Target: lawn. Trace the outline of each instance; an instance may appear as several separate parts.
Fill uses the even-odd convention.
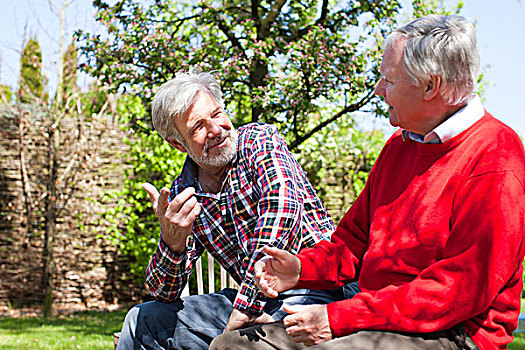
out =
[[[119,331],[127,310],[119,310],[110,312],[82,312],[67,316],[53,316],[47,320],[37,317],[13,318],[0,318],[0,349],[69,349],[99,349],[104,350],[113,349],[113,333]]]
[[[110,312],[82,312],[67,316],[55,316],[46,321],[42,318],[36,317],[14,318],[0,318],[0,350],[14,349],[94,349],[108,350],[113,349],[113,333],[119,331],[127,310],[119,310]],[[525,333],[519,333],[509,348],[515,350],[525,350]]]
[[[522,333],[515,333],[515,340],[510,344],[508,348],[510,349],[517,350],[525,350],[525,333],[521,332]]]

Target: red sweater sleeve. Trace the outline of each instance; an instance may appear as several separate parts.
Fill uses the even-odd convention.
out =
[[[393,284],[378,290],[364,290],[353,298],[328,305],[329,320],[334,335],[338,337],[364,329],[375,329],[410,332],[429,332],[445,329],[472,318],[483,312],[491,312],[490,308],[501,291],[507,289],[505,298],[517,296],[518,303],[513,313],[519,312],[519,295],[522,289],[520,256],[523,256],[524,208],[524,186],[515,174],[509,171],[500,173],[489,173],[471,178],[456,197],[451,222],[451,233],[444,249],[444,257],[420,272],[418,276],[408,283]],[[319,279],[328,283],[342,283],[334,276],[342,272],[344,276],[351,276],[357,264],[358,255],[350,253],[349,258],[342,258],[352,251],[362,254],[364,244],[360,240],[360,233],[355,237],[353,221],[364,212],[359,208],[364,203],[358,203],[358,208],[349,211],[334,234],[333,244],[325,244],[316,250],[317,261],[312,258],[312,251],[299,254],[302,265],[301,285],[307,285],[309,280]],[[498,322],[497,317],[506,318],[504,314],[495,313],[492,317]]]
[[[368,193],[369,183],[367,182],[364,189],[351,208],[345,215],[333,234],[330,242],[324,241],[316,244],[314,248],[304,248],[298,256],[301,262],[302,269],[300,279],[295,288],[326,289],[336,288],[358,279],[362,258],[368,246]]]
[[[368,247],[370,220],[370,185],[375,176],[375,165],[374,166],[364,188],[354,203],[338,225],[329,242],[319,242],[315,247],[302,249],[298,257],[301,262],[301,277],[295,288],[326,289],[330,289],[342,286],[352,281],[358,280],[361,267],[362,259]],[[385,146],[375,163],[379,165],[384,157],[389,141]],[[324,263],[319,264],[320,260]]]

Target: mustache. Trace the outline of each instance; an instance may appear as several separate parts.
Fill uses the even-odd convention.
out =
[[[206,142],[204,148],[204,152],[208,151],[208,149],[223,142],[227,137],[231,137],[231,131],[229,130],[222,130],[221,134],[215,138],[206,140]]]

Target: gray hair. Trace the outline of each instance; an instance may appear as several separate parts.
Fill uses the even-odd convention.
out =
[[[474,26],[463,17],[458,15],[429,15],[418,19],[396,30],[388,36],[385,42],[385,49],[401,38],[407,39],[404,49],[403,58],[407,68],[407,72],[414,82],[419,85],[428,82],[431,76],[436,75],[440,77],[442,82],[440,93],[445,103],[454,106],[462,103],[468,99],[472,93],[476,84],[480,65],[480,59]]]
[[[209,92],[218,104],[224,108],[223,94],[213,74],[205,72],[193,68],[186,72],[178,73],[175,78],[168,81],[161,86],[155,95],[152,104],[152,118],[153,126],[165,140],[176,140],[184,144],[184,140],[175,126],[174,119],[184,115],[194,102],[197,92],[201,91],[205,91]]]

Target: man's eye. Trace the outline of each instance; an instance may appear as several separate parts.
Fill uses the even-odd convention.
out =
[[[192,129],[192,133],[194,134],[200,131],[201,129],[202,131],[203,126],[202,124],[198,124]]]

